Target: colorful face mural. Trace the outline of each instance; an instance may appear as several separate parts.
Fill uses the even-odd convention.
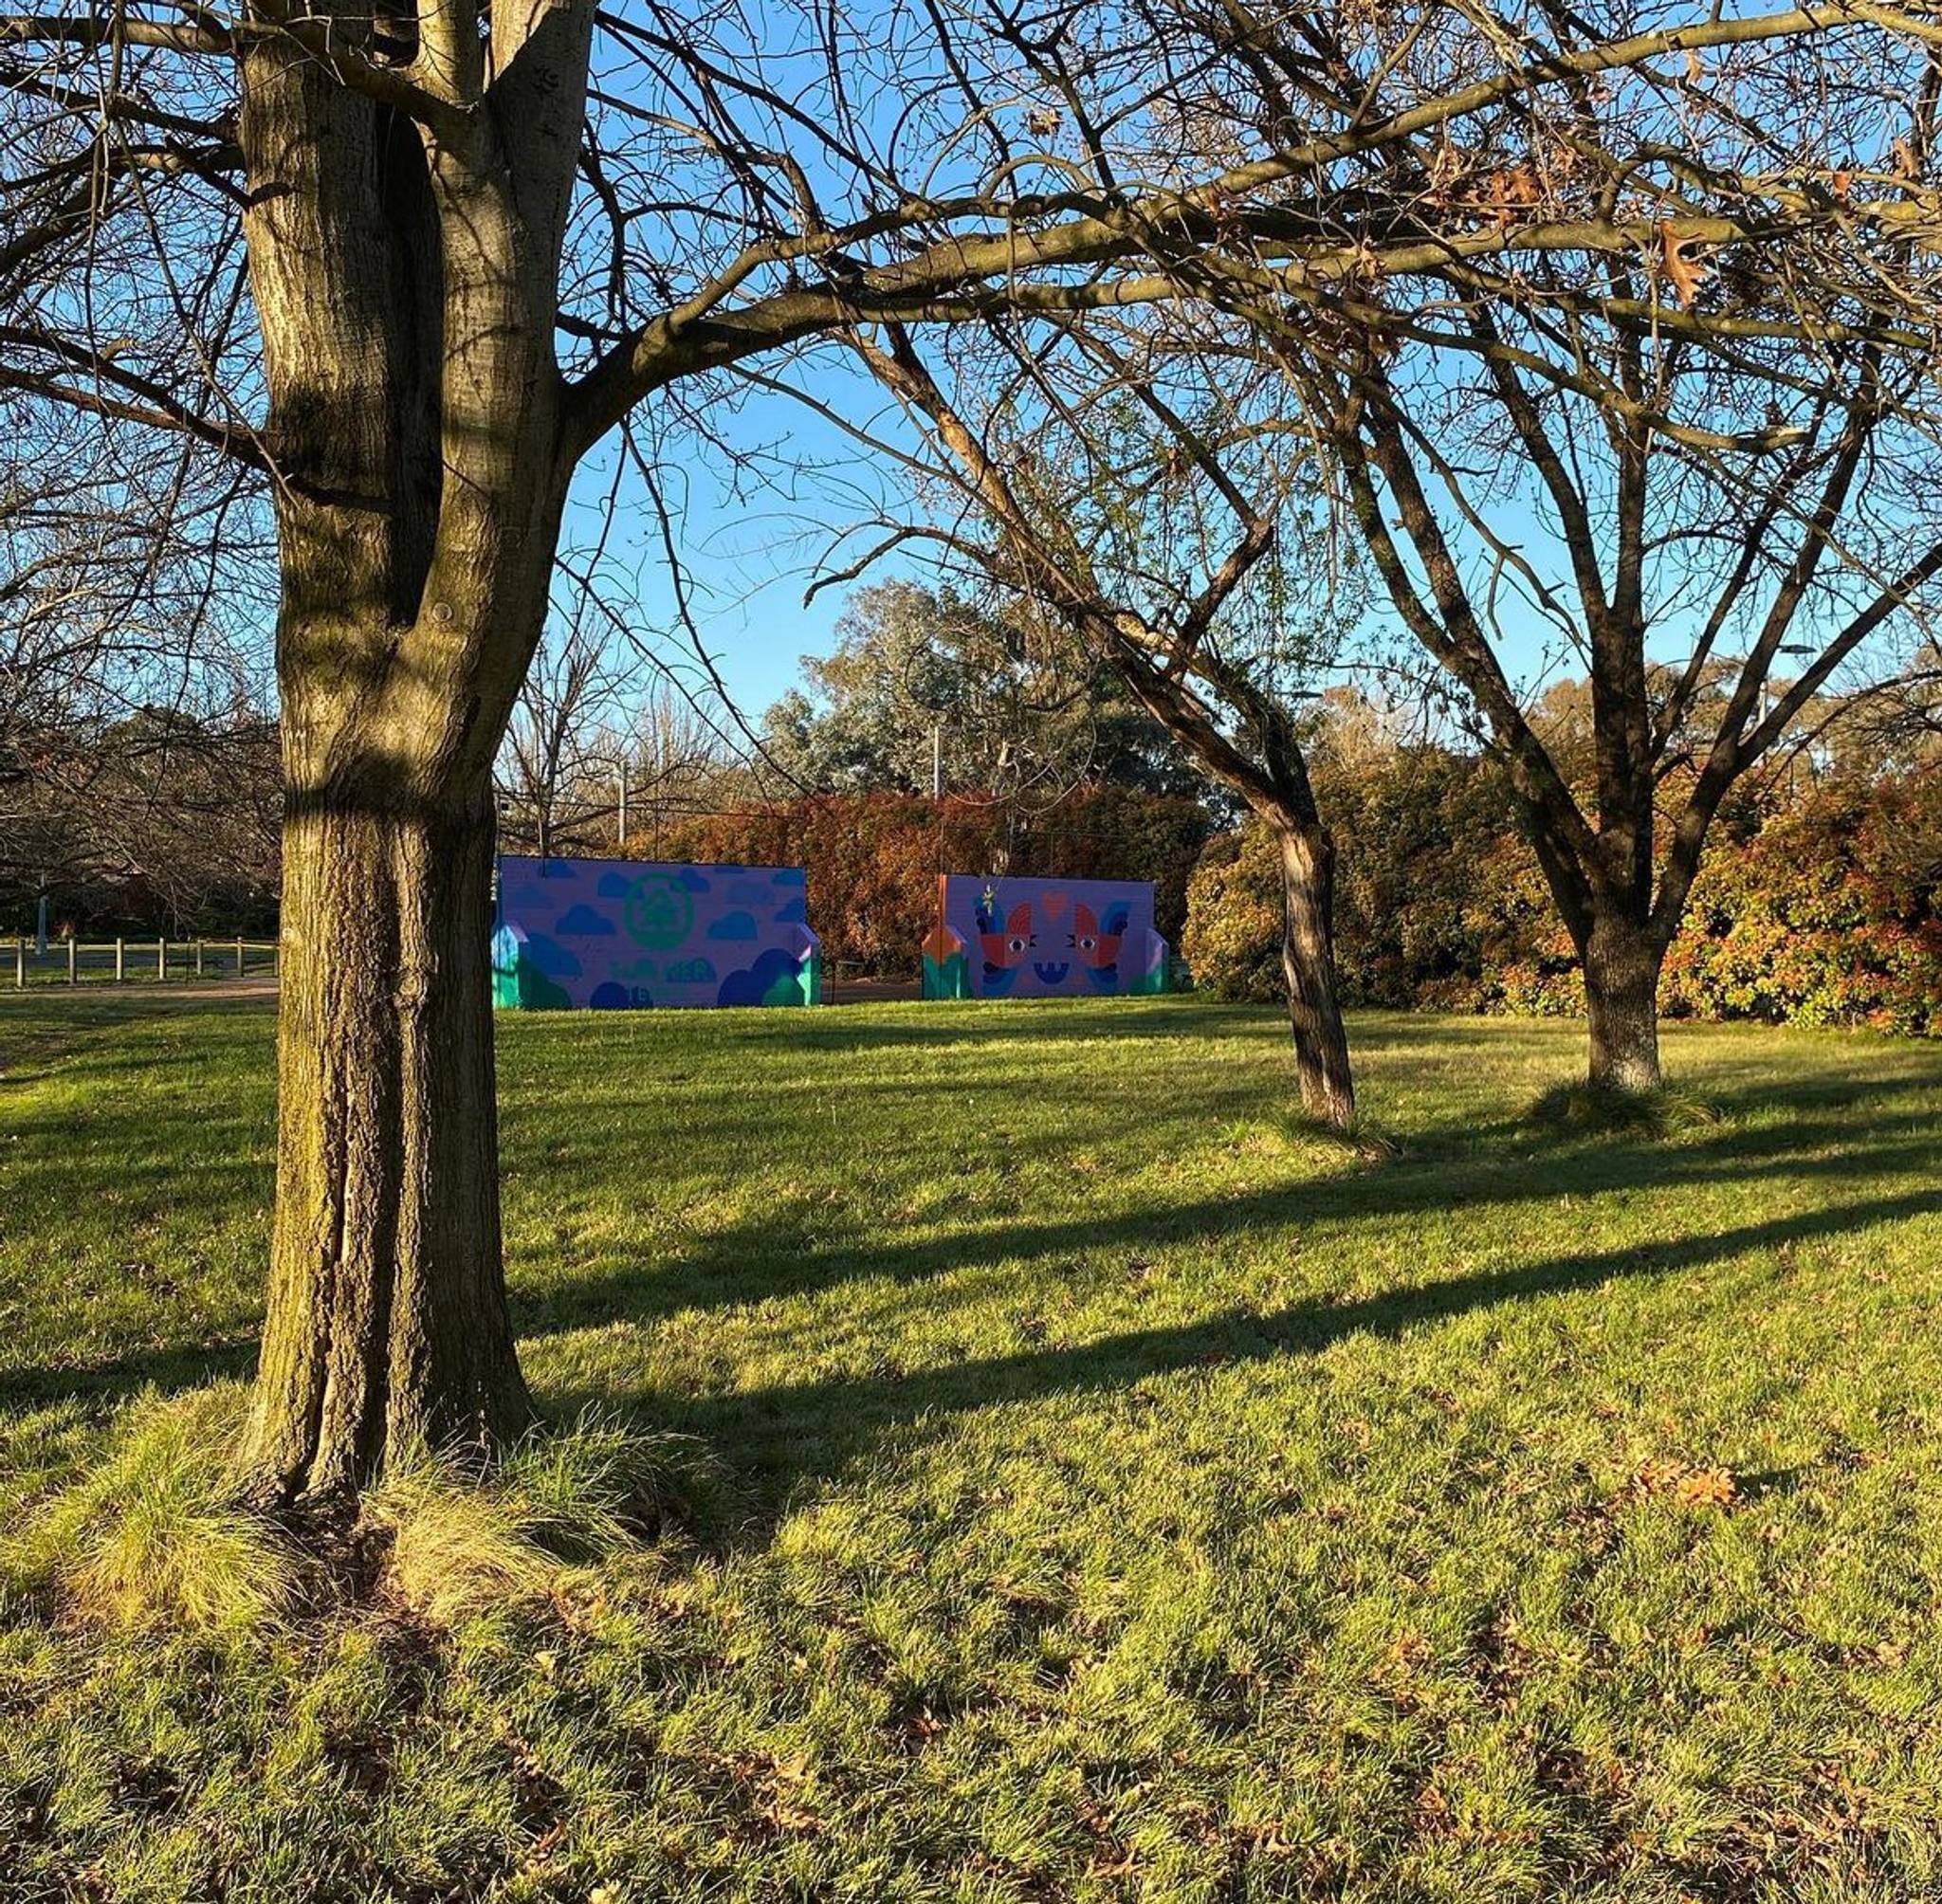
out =
[[[820,997],[819,943],[807,925],[804,870],[502,855],[493,951],[495,1004],[522,1009],[614,1009],[816,1003]]]
[[[925,996],[980,998],[1151,993],[1166,988],[1169,949],[1152,929],[1153,888],[1149,883],[978,878],[962,875],[940,876],[938,923],[924,945]]]

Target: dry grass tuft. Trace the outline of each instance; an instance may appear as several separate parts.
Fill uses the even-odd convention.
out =
[[[131,1404],[106,1461],[43,1505],[6,1564],[8,1582],[17,1591],[50,1594],[70,1617],[132,1630],[160,1627],[233,1635],[280,1624],[297,1606],[303,1580],[301,1562],[283,1529],[233,1497],[229,1462],[247,1395],[233,1382],[165,1400],[150,1390]]]
[[[1719,1108],[1690,1089],[1672,1084],[1651,1091],[1632,1092],[1581,1082],[1557,1086],[1544,1092],[1531,1106],[1530,1121],[1581,1132],[1660,1136],[1676,1136],[1713,1129],[1723,1122]]]
[[[324,1564],[345,1546],[339,1529],[324,1552],[299,1529],[284,1525],[237,1497],[231,1461],[247,1398],[241,1384],[225,1384],[165,1400],[150,1391],[132,1403],[105,1461],[43,1504],[0,1563],[0,1589],[49,1602],[66,1618],[125,1629],[244,1637],[374,1590],[440,1629],[552,1596],[568,1577],[657,1535],[711,1474],[700,1445],[684,1437],[633,1432],[617,1419],[589,1413],[562,1431],[536,1430],[484,1475],[432,1455],[401,1461],[365,1495],[350,1545],[378,1557],[376,1577]]]
[[[614,1418],[589,1413],[564,1431],[535,1431],[482,1478],[450,1460],[430,1455],[398,1463],[364,1499],[363,1525],[386,1550],[379,1586],[425,1621],[442,1627],[552,1594],[572,1571],[605,1560],[654,1534],[685,1505],[706,1468],[700,1445],[685,1437],[634,1432]]]

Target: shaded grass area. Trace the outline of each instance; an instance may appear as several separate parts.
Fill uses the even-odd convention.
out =
[[[1303,1125],[1273,1017],[1184,1000],[517,1018],[501,1027],[508,1247],[527,1367],[548,1407],[698,1437],[726,1475],[680,1523],[603,1547],[537,1592],[366,1597],[307,1616],[153,1630],[75,1607],[22,1573],[0,1611],[1,1896],[674,1898],[1915,1898],[1942,1895],[1942,1354],[1933,1324],[1942,1268],[1942,1051],[1861,1037],[1677,1027],[1666,1038],[1678,1092],[1647,1121],[1614,1121],[1556,1089],[1580,1067],[1580,1027],[1383,1016],[1355,1024],[1369,1130],[1347,1144]],[[271,1085],[266,1013],[28,998],[0,1012],[0,1517],[22,1553],[82,1476],[249,1366],[267,1224]]]

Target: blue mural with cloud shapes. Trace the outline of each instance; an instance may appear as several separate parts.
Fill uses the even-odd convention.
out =
[[[717,1002],[724,1006],[747,1006],[814,1002],[801,995],[802,976],[798,963],[785,951],[771,947],[759,955],[750,967],[733,973],[722,982]]]
[[[513,1009],[619,1009],[817,1003],[820,998],[820,943],[807,925],[806,871],[794,869],[504,855],[498,863],[498,893],[492,945],[495,1004]],[[724,977],[717,962],[724,944],[735,966]]]

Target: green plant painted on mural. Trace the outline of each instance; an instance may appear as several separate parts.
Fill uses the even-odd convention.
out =
[[[512,952],[508,960],[504,955],[504,946],[496,943],[493,972],[493,1002],[499,1007],[549,1010],[567,1009],[573,1002],[565,990],[545,975],[522,950]]]
[[[641,878],[624,901],[624,915],[629,935],[638,943],[655,950],[669,950],[681,944],[687,937],[693,925],[694,906],[692,896],[676,878],[653,872]]]
[[[927,999],[967,998],[971,996],[965,958],[961,952],[951,952],[941,960],[926,949],[923,961],[923,997]]]

